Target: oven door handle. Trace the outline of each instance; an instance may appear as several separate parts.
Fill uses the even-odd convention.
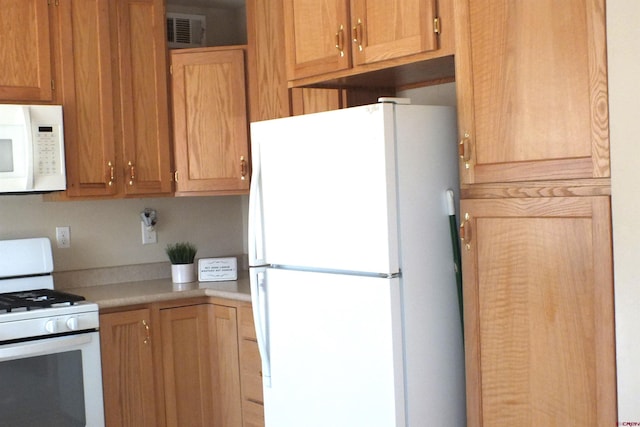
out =
[[[14,359],[21,359],[34,356],[58,353],[65,350],[76,348],[91,342],[93,333],[85,333],[83,334],[75,335],[51,338],[43,338],[42,340],[17,343],[5,345],[0,345],[0,361],[6,361]]]

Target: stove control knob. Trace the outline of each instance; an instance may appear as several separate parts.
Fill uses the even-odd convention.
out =
[[[45,330],[49,333],[55,333],[58,331],[56,319],[49,319],[45,324]]]
[[[78,319],[77,317],[71,317],[67,319],[66,324],[66,325],[69,330],[74,331],[78,330],[79,326]]]

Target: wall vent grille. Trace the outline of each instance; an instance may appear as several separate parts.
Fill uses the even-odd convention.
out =
[[[206,16],[200,15],[173,13],[167,13],[167,40],[169,48],[179,48],[200,47],[205,46],[206,40]]]

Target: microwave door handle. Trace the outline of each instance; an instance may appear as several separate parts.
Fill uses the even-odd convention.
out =
[[[34,181],[33,183],[34,177],[33,173],[34,167],[34,149],[33,145],[34,143],[30,109],[28,106],[22,106],[23,110],[26,136],[25,145],[25,185],[25,190],[29,190],[33,189]]]

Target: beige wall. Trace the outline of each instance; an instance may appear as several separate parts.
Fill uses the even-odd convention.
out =
[[[612,184],[612,200],[616,317],[619,423],[632,422],[640,423],[640,367],[640,263],[640,228],[638,220],[640,209],[640,177],[638,163],[640,159],[640,137],[638,131],[640,116],[640,2],[633,0],[607,2],[607,24],[609,72]]]
[[[0,196],[0,240],[29,237],[50,237],[54,251],[54,271],[62,271],[168,261],[164,252],[167,243],[189,240],[199,247],[197,258],[243,254],[243,218],[241,196],[213,197],[193,197],[71,202],[44,202],[41,195],[22,195],[18,196]],[[157,209],[158,216],[157,232],[158,244],[142,245],[139,213],[146,207]],[[67,225],[71,227],[71,249],[57,249],[55,242],[55,227]]]

